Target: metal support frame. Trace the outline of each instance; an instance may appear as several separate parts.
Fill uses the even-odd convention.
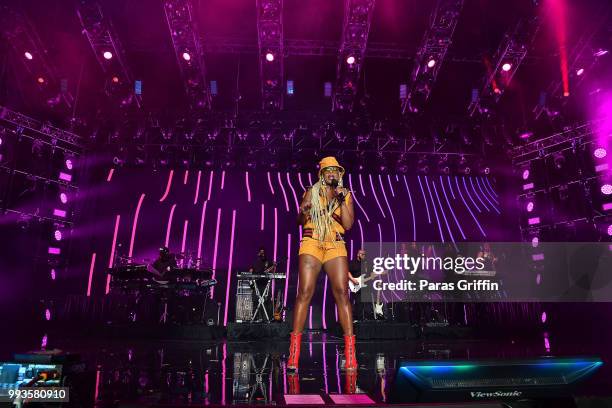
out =
[[[204,54],[202,43],[195,18],[193,5],[190,0],[165,0],[164,5],[164,10],[176,57],[183,81],[186,94],[188,95],[192,109],[211,109],[211,96],[209,86],[206,79],[206,72]]]
[[[362,67],[364,62],[368,38],[375,4],[375,0],[345,0],[343,25],[341,42],[339,47],[336,74],[336,83],[332,100],[332,111],[352,111],[358,89],[358,84]],[[354,59],[353,64],[346,61],[350,57]]]
[[[407,96],[402,102],[402,113],[411,112],[415,113],[421,110],[423,105],[428,99],[452,41],[452,37],[456,27],[463,4],[463,0],[439,0],[431,15],[430,25],[424,36],[416,56],[410,79],[409,90]],[[433,66],[428,65],[428,61],[433,61]]]
[[[258,41],[261,95],[262,99],[262,108],[267,111],[277,111],[283,109],[283,100],[285,87],[284,80],[284,47],[282,14],[283,8],[283,0],[256,0],[257,16]],[[272,56],[272,61],[267,58],[268,55]]]

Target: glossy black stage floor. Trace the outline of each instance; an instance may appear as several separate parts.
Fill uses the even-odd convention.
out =
[[[611,361],[610,336],[601,336],[595,341],[588,340],[564,341],[553,336],[525,338],[522,334],[486,339],[421,338],[398,340],[359,340],[357,346],[359,369],[354,376],[343,371],[343,343],[341,338],[319,331],[304,333],[300,368],[297,374],[287,373],[286,366],[288,341],[268,339],[264,341],[228,341],[223,339],[159,341],[145,338],[133,339],[104,339],[77,330],[73,333],[49,332],[44,340],[48,349],[56,348],[79,354],[86,367],[83,377],[88,389],[83,406],[109,407],[223,405],[251,404],[284,406],[288,405],[321,404],[331,406],[351,404],[370,406],[390,404],[398,362],[402,359],[448,361],[490,359],[511,360],[547,356],[599,355],[605,362]],[[577,396],[612,395],[612,369],[605,363],[599,372],[577,391]],[[2,359],[10,358],[10,352],[40,348],[40,338],[30,337],[28,341],[11,342],[17,338],[3,338]]]

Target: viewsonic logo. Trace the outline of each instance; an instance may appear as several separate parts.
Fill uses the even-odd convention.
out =
[[[504,391],[484,392],[476,391],[470,392],[471,398],[499,398],[518,397],[522,396],[522,391],[514,390],[516,391]]]

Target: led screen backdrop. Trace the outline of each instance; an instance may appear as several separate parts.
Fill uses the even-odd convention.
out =
[[[215,299],[224,302],[229,297],[228,319],[232,319],[236,272],[248,269],[260,246],[266,247],[269,257],[281,261],[280,270],[288,274],[288,287],[275,287],[291,304],[295,295],[297,279],[297,253],[301,231],[296,222],[299,203],[306,187],[316,181],[314,173],[167,169],[158,170],[118,168],[104,173],[102,177],[82,189],[85,203],[73,238],[82,238],[81,258],[85,260],[72,274],[79,277],[82,293],[88,292],[93,296],[104,295],[107,285],[107,269],[118,255],[130,257],[134,263],[146,263],[154,259],[160,246],[167,244],[171,251],[192,253],[194,258],[202,258],[204,266],[212,267],[219,282],[214,292]],[[491,179],[484,176],[426,176],[352,173],[344,176],[344,185],[354,192],[356,216],[354,226],[346,235],[347,248],[351,257],[364,242],[434,241],[438,242],[499,240],[509,235],[500,226],[501,200]],[[323,273],[312,305],[324,305],[327,309],[333,302]]]

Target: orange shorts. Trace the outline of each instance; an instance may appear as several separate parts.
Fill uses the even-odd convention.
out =
[[[344,241],[324,242],[308,237],[304,237],[301,242],[299,250],[299,255],[306,254],[311,255],[318,259],[323,264],[332,259],[339,257],[347,257],[347,253]]]

